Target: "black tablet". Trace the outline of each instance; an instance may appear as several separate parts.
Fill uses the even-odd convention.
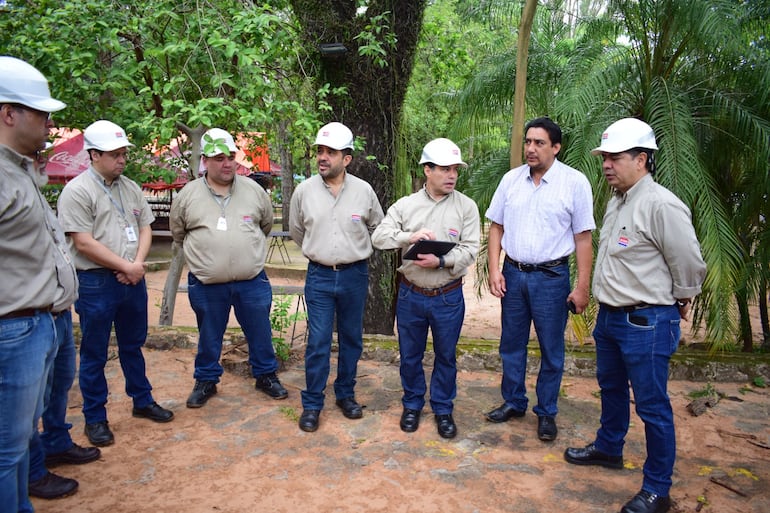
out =
[[[449,252],[456,244],[455,242],[432,240],[420,240],[409,248],[409,250],[404,254],[403,259],[416,260],[418,254],[433,254],[437,256],[442,256]]]

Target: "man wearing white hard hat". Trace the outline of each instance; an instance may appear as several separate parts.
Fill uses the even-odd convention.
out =
[[[569,307],[577,314],[584,310],[589,300],[589,283],[592,260],[593,201],[590,183],[583,173],[560,162],[557,157],[561,149],[562,135],[560,127],[547,116],[530,120],[525,127],[524,153],[527,163],[505,173],[495,192],[485,216],[491,221],[488,242],[489,287],[492,294],[501,299],[502,321],[499,352],[501,356],[503,372],[501,390],[504,403],[486,414],[487,421],[498,423],[525,416],[528,405],[526,381],[530,329],[534,323],[541,354],[541,362],[536,385],[537,404],[531,409],[538,418],[537,436],[541,441],[550,442],[556,439],[558,432],[556,421],[565,353],[565,331]],[[577,270],[575,285],[571,290],[569,258],[574,252]],[[501,250],[506,253],[501,270]]]
[[[79,298],[75,304],[82,332],[80,351],[79,383],[82,394],[86,436],[94,446],[112,445],[114,438],[107,417],[108,386],[104,372],[107,361],[111,329],[114,325],[120,362],[126,382],[125,392],[133,399],[133,416],[146,418],[160,423],[173,420],[173,412],[161,407],[153,398],[142,351],[147,335],[147,294],[144,263],[151,245],[152,233],[150,225],[154,217],[141,189],[134,181],[122,176],[128,157],[128,149],[133,146],[120,126],[107,120],[98,120],[84,130],[84,148],[89,154],[91,162],[90,168],[68,183],[63,189],[58,202],[59,217],[73,253],[80,283]]]
[[[338,122],[331,122],[320,129],[315,140],[318,173],[300,184],[292,196],[290,208],[290,234],[309,261],[306,275],[305,296],[308,313],[308,340],[305,356],[306,390],[301,391],[303,410],[298,423],[301,430],[309,432],[316,431],[324,404],[325,390],[330,368],[330,358],[335,316],[339,345],[337,375],[334,384],[336,403],[346,418],[355,419],[363,417],[362,408],[355,399],[356,371],[363,347],[363,317],[368,288],[368,258],[373,252],[370,234],[383,218],[382,208],[371,186],[366,182],[348,173],[345,168],[352,162],[353,135],[349,128]]]
[[[267,252],[267,237],[273,225],[272,203],[268,194],[253,180],[237,175],[235,158],[237,150],[233,137],[225,130],[214,128],[206,132],[201,140],[202,160],[206,171],[204,176],[187,184],[173,201],[170,216],[170,228],[175,242],[182,245],[188,269],[188,296],[198,324],[199,336],[194,373],[195,385],[186,403],[189,408],[201,408],[217,391],[216,385],[224,372],[220,360],[224,335],[232,307],[247,340],[251,373],[256,379],[255,388],[275,399],[284,399],[289,395],[275,374],[278,364],[272,343],[270,312],[272,301],[272,288],[264,269]]]
[[[421,241],[444,241],[454,244],[448,251],[418,253],[414,259],[405,258],[398,270],[401,274],[396,312],[400,354],[400,374],[403,387],[401,429],[406,432],[417,431],[427,391],[423,363],[429,327],[432,335],[435,356],[430,384],[430,402],[439,435],[444,438],[455,438],[457,430],[453,415],[453,404],[456,394],[456,349],[464,319],[465,307],[462,285],[469,266],[474,263],[479,250],[480,222],[478,208],[474,201],[455,189],[460,170],[465,167],[459,147],[449,139],[439,138],[426,143],[419,162],[426,177],[426,183],[422,190],[400,199],[389,208],[385,218],[372,235],[373,245],[379,249],[400,249],[405,257],[410,247]]]
[[[672,410],[667,391],[669,362],[678,345],[680,334],[680,318],[686,318],[693,297],[700,293],[706,270],[688,209],[678,197],[654,181],[654,151],[658,149],[653,130],[646,122],[633,118],[624,118],[610,125],[602,136],[601,145],[591,152],[602,157],[604,177],[614,190],[603,220],[593,281],[593,293],[600,306],[594,331],[597,359],[597,378],[601,391],[602,414],[594,442],[583,448],[568,448],[564,455],[566,461],[579,465],[594,465],[623,469],[623,448],[630,421],[630,402],[629,383],[633,391],[636,412],[645,424],[647,458],[643,467],[643,481],[641,491],[623,506],[620,513],[665,513],[670,507],[669,493],[676,454],[675,430]]]
[[[46,377],[55,356],[56,340],[54,321],[52,314],[59,286],[75,288],[66,275],[58,276],[56,264],[58,250],[46,219],[45,200],[37,188],[37,173],[32,156],[43,149],[53,123],[50,114],[62,110],[67,105],[51,97],[47,79],[36,68],[24,61],[10,56],[0,56],[0,173],[3,177],[0,193],[0,252],[4,269],[3,278],[0,282],[0,413],[0,507],[7,512],[33,512],[28,494],[29,442],[42,410]]]

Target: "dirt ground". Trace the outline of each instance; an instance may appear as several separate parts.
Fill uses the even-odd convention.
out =
[[[133,417],[117,358],[109,361],[107,371],[111,394],[107,410],[116,441],[97,462],[82,466],[60,466],[53,471],[79,480],[81,489],[71,497],[49,501],[33,499],[37,512],[131,513],[146,512],[244,512],[249,511],[338,513],[357,512],[483,513],[492,512],[541,513],[558,511],[615,512],[640,488],[645,453],[643,423],[635,416],[627,439],[624,470],[571,466],[561,456],[568,446],[581,446],[593,440],[600,412],[595,379],[565,376],[557,421],[560,431],[557,440],[547,444],[536,438],[536,417],[531,413],[503,425],[486,422],[482,414],[500,403],[498,372],[460,371],[455,416],[460,434],[453,440],[440,439],[428,407],[418,431],[407,435],[398,429],[401,391],[397,365],[365,360],[359,366],[357,398],[365,407],[363,419],[348,421],[334,405],[331,385],[327,389],[327,402],[318,432],[306,434],[297,427],[304,377],[301,359],[278,374],[289,391],[289,399],[277,402],[254,390],[253,380],[225,372],[217,394],[202,409],[187,409],[184,402],[191,389],[195,349],[145,350],[149,375],[157,401],[176,412],[174,421],[164,425]],[[673,512],[770,513],[770,391],[743,383],[719,383],[711,385],[725,397],[700,417],[691,416],[686,409],[691,392],[704,390],[707,384],[672,380],[670,389],[677,427],[678,455],[672,492]],[[470,281],[466,286],[467,310],[463,336],[495,340],[499,335],[499,303],[491,298],[475,299]],[[77,383],[70,396],[70,421],[75,442],[86,445]],[[149,273],[150,323],[156,325],[165,273]],[[195,321],[184,293],[178,295],[174,325],[195,326]],[[527,383],[531,407],[535,376],[529,376]]]

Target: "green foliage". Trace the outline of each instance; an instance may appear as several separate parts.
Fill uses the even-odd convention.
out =
[[[757,376],[752,379],[752,383],[755,387],[762,388],[766,388],[767,384],[765,378],[762,376]]]
[[[719,393],[716,390],[711,383],[707,383],[702,389],[692,391],[687,394],[691,399],[695,399],[705,397],[712,397],[710,396],[718,397]]]
[[[300,416],[296,408],[288,406],[280,406],[279,410],[285,417],[293,422],[297,422]]]
[[[285,2],[275,1],[263,4],[244,3],[239,0],[220,0],[215,6],[190,0],[143,0],[127,3],[114,0],[88,0],[81,2],[59,2],[43,0],[37,2],[21,2],[5,7],[9,12],[0,18],[0,46],[3,52],[23,58],[37,66],[49,79],[53,95],[67,103],[69,107],[57,114],[57,124],[80,129],[97,119],[109,119],[124,127],[139,147],[163,145],[182,131],[190,136],[190,128],[219,126],[231,132],[252,131],[266,132],[272,143],[278,119],[290,118],[296,123],[286,144],[305,143],[318,124],[307,78],[297,71],[299,61],[305,57],[304,49],[296,45],[297,34],[294,19]]]
[[[228,155],[230,154],[230,150],[226,143],[224,138],[220,138],[214,139],[207,133],[203,137],[204,145],[203,143],[202,153],[208,155],[215,153],[222,153]]]
[[[532,34],[527,85],[527,118],[548,114],[561,125],[565,139],[558,159],[584,172],[593,186],[596,219],[601,220],[610,192],[597,159],[589,154],[606,126],[622,117],[639,116],[654,128],[658,142],[656,179],[684,200],[690,209],[709,272],[702,292],[695,304],[694,327],[705,321],[707,339],[713,351],[734,349],[739,323],[734,293],[743,290],[742,303],[765,293],[770,271],[768,212],[770,144],[770,60],[764,33],[769,2],[735,2],[720,0],[612,0],[603,14],[579,18],[578,24],[565,23],[568,14],[560,10],[567,2],[548,2],[538,10]],[[458,94],[452,133],[459,139],[473,138],[476,153],[469,169],[468,190],[483,210],[503,173],[507,170],[508,135],[515,75],[514,54],[502,51],[480,62],[479,69]],[[471,12],[475,19],[482,19],[495,3],[483,2]]]
[[[273,300],[273,303],[270,315],[270,321],[273,332],[272,340],[276,356],[282,361],[288,361],[290,357],[291,347],[286,341],[286,336],[288,329],[297,321],[306,319],[306,312],[289,313],[292,303],[292,296],[276,295]]]
[[[55,210],[60,195],[64,185],[56,184],[48,184],[40,187],[41,192],[43,196],[46,200],[49,205]]]
[[[392,15],[389,10],[375,16],[371,17],[361,32],[352,39],[359,41],[358,51],[360,55],[371,58],[377,66],[383,68],[388,66],[388,57],[396,46],[397,41],[397,37],[391,30],[390,23],[390,19]]]

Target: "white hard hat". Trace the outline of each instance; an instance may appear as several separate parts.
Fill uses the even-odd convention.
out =
[[[349,149],[353,149],[354,138],[350,129],[342,123],[336,122],[332,122],[323,126],[318,132],[314,145],[322,145],[336,150]]]
[[[457,165],[468,166],[462,159],[460,148],[450,140],[445,138],[439,138],[431,141],[425,145],[419,164],[432,163],[441,166],[446,166]]]
[[[653,130],[647,123],[635,118],[625,118],[615,122],[608,127],[602,135],[601,145],[590,152],[594,155],[602,153],[620,153],[635,148],[643,148],[653,150],[658,150]]]
[[[26,62],[10,56],[0,56],[0,75],[2,79],[0,83],[0,103],[11,103],[20,104],[44,112],[55,112],[65,108],[66,104],[51,97],[48,82],[44,75],[34,67]]]
[[[212,128],[205,132],[201,139],[201,152],[203,156],[212,157],[225,153],[220,146],[224,144],[230,152],[237,152],[238,150],[233,138],[227,131],[219,128]],[[208,143],[209,147],[209,152],[204,151]],[[212,146],[212,142],[221,144],[216,146]],[[207,136],[211,141],[206,142]]]
[[[135,146],[129,142],[126,133],[121,127],[116,124],[106,120],[98,120],[87,127],[83,132],[84,138],[84,150],[95,149],[102,151],[112,151],[119,148]]]

